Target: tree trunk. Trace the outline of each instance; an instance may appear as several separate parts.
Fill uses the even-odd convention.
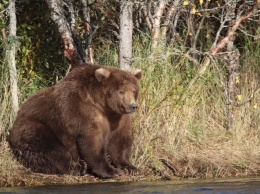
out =
[[[160,0],[159,5],[159,6],[155,12],[155,15],[153,20],[152,37],[152,48],[156,48],[158,45],[160,39],[161,33],[161,27],[160,29],[161,22],[161,18],[165,9],[166,4],[165,1],[166,0]]]
[[[239,74],[239,57],[240,55],[238,49],[234,48],[233,41],[229,41],[227,45],[227,49],[230,54],[229,53],[227,57],[228,71],[228,82],[227,86],[228,98],[229,103],[228,104],[228,130],[230,130],[234,129],[235,124],[236,120],[236,116],[237,104],[238,104],[237,100],[238,90],[236,82],[236,79]]]
[[[151,5],[151,1],[147,1],[149,2],[146,2],[146,6],[144,7],[143,7],[142,11],[146,22],[147,26],[151,31],[152,29],[152,17],[150,13]]]
[[[227,130],[231,130],[234,129],[235,124],[236,120],[237,98],[237,90],[236,79],[238,75],[239,71],[239,51],[235,48],[234,43],[234,36],[233,36],[228,40],[227,45],[227,52],[226,61],[228,68],[227,86],[228,100],[228,105],[227,109],[228,117],[228,126]],[[230,28],[235,24],[236,19],[236,15],[235,10],[237,5],[237,1],[230,1],[228,5],[229,14],[227,14],[227,19],[229,20],[229,24]],[[240,17],[238,14],[238,18]]]
[[[7,50],[6,52],[9,70],[10,78],[10,86],[12,102],[12,108],[15,115],[17,114],[19,108],[18,97],[17,75],[16,64],[16,58],[15,60],[16,52],[16,30],[17,32],[16,26],[17,20],[16,22],[16,17],[15,10],[16,12],[15,5],[15,0],[9,0],[9,14],[10,18],[9,29],[9,40],[10,46]]]
[[[92,44],[92,37],[94,32],[90,24],[90,11],[88,6],[86,0],[81,0],[81,2],[83,6],[82,11],[83,9],[83,16],[84,22],[85,34],[87,46],[85,49],[85,57],[86,55],[88,59],[84,61],[88,61],[92,63],[93,65],[94,61],[94,50]]]
[[[53,21],[54,21],[58,28],[58,30],[61,35],[64,45],[65,50],[64,51],[65,56],[71,60],[72,62],[72,66],[75,67],[83,64],[84,63],[83,58],[79,53],[76,46],[73,38],[71,29],[69,24],[64,13],[63,5],[63,1],[61,0],[46,0],[47,3],[51,12],[51,16]]]
[[[161,31],[161,39],[163,42],[163,44],[166,44],[167,38],[166,39],[167,31],[167,30],[171,21],[172,18],[175,13],[180,2],[180,0],[175,0],[173,3],[173,4],[168,11],[167,16],[167,18],[166,18],[162,28]]]
[[[119,58],[120,68],[125,70],[129,70],[131,69],[132,55],[132,40],[133,26],[132,9],[133,3],[130,1],[124,0],[120,0],[120,37],[119,54]]]

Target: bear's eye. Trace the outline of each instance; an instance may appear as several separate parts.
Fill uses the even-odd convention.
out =
[[[133,90],[133,94],[136,94],[136,90]]]
[[[120,96],[121,95],[124,95],[124,91],[119,91]]]

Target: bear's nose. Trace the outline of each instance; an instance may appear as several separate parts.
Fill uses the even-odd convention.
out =
[[[138,107],[138,105],[134,103],[132,105],[131,103],[129,107],[132,112],[135,112]]]

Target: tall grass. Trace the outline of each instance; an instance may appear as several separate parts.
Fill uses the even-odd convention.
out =
[[[248,41],[241,55],[241,71],[238,85],[241,98],[235,113],[236,118],[234,130],[227,132],[227,101],[225,90],[226,66],[220,63],[214,64],[194,83],[192,88],[187,90],[188,83],[196,74],[199,67],[193,64],[186,58],[177,54],[174,47],[166,47],[155,50],[150,49],[149,40],[145,37],[135,37],[133,67],[141,69],[143,73],[141,85],[143,90],[139,100],[140,108],[135,115],[134,128],[135,140],[132,157],[132,161],[139,169],[140,174],[161,176],[165,178],[174,177],[221,177],[240,176],[259,175],[260,171],[260,104],[260,68],[259,64],[260,58],[260,45],[254,45]],[[1,111],[2,137],[0,149],[0,174],[5,175],[10,178],[14,174],[19,174],[21,167],[13,159],[5,139],[13,121],[9,119],[11,113],[8,89],[8,73],[5,66],[0,72],[1,80]],[[50,84],[40,77],[36,76],[28,80],[21,77],[19,82],[20,94],[19,98],[21,103],[29,96]],[[109,45],[96,54],[96,60],[101,64],[117,66],[118,57],[116,48]],[[186,98],[181,98],[185,94]]]
[[[15,118],[15,115],[12,109],[10,89],[9,72],[7,62],[4,57],[0,62],[0,186],[17,186],[22,184],[26,180],[21,176],[27,174],[25,168],[17,162],[14,159],[8,144],[7,140],[9,133],[9,131]],[[48,80],[47,81],[36,75],[28,79],[24,78],[20,75],[18,70],[18,75],[19,79],[18,83],[19,87],[19,99],[20,105],[30,96],[37,92],[38,90],[47,86]],[[33,180],[27,181],[33,183]],[[4,44],[0,46],[5,46]]]
[[[9,85],[9,72],[7,66],[5,65],[6,63],[5,59],[4,59],[0,61],[1,66],[0,71],[0,186],[5,185],[8,181],[9,177],[11,177],[13,173],[14,172],[18,171],[18,169],[15,161],[14,161],[8,145],[6,141],[6,139],[8,135],[9,129],[14,120],[15,116],[12,110],[12,107],[10,97],[11,96],[9,90],[10,86]]]
[[[142,95],[140,101],[141,107],[135,117],[135,151],[133,157],[135,164],[140,168],[149,166],[159,172],[166,172],[166,174],[182,177],[219,177],[236,176],[259,175],[260,171],[260,112],[259,108],[260,96],[260,67],[259,63],[260,59],[260,49],[255,50],[253,46],[248,43],[241,59],[241,72],[238,83],[241,99],[235,113],[235,126],[233,131],[227,131],[227,100],[223,83],[225,81],[226,73],[225,67],[221,63],[211,66],[205,73],[193,86],[189,91],[186,91],[187,84],[198,68],[187,60],[175,56],[173,57],[167,54],[173,52],[169,47],[155,52],[151,52],[147,49],[143,49],[140,45],[135,48],[135,57],[134,66],[142,69],[144,74],[142,82]],[[184,100],[180,101],[181,97],[185,91],[188,97]]]

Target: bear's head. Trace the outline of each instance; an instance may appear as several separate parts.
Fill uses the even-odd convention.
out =
[[[123,114],[134,113],[138,107],[137,103],[137,99],[140,91],[140,81],[142,74],[140,70],[126,71],[110,67],[102,68],[95,70],[95,76],[98,81],[102,84],[103,88],[106,106],[108,108],[114,112],[121,115]]]

